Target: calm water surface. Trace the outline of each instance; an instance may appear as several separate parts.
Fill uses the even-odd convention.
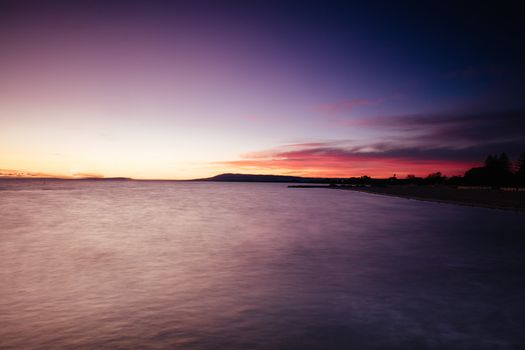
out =
[[[525,213],[520,213],[408,200],[353,192],[318,189],[289,189],[282,184],[60,181],[0,181],[0,349],[524,349],[525,345]]]

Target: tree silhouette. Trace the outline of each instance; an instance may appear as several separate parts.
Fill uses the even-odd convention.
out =
[[[442,175],[442,173],[438,171],[439,172],[429,174],[425,179],[427,183],[432,184],[438,184],[443,183],[446,179],[446,177]]]
[[[501,153],[499,157],[496,155],[490,155],[486,158],[485,163],[485,167],[489,169],[490,171],[500,173],[511,173],[511,169],[512,169],[511,163],[506,153]]]
[[[525,151],[520,157],[517,162],[517,167],[515,176],[518,183],[523,185],[524,183],[525,185]]]
[[[498,159],[498,166],[500,171],[507,174],[511,174],[512,172],[512,165],[506,153],[502,153]]]
[[[525,174],[525,151],[520,157],[517,162],[517,173],[520,174]]]
[[[497,156],[492,154],[488,156],[487,157],[485,160],[485,168],[493,168],[496,166],[497,162]]]
[[[513,182],[512,164],[505,152],[498,155],[490,155],[486,158],[484,166],[471,169],[465,173],[465,179],[467,183],[479,185],[500,185],[509,184]]]

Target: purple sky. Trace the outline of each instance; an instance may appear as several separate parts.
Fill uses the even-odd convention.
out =
[[[222,172],[269,173],[328,176],[389,176],[394,173],[424,175],[438,170],[453,176],[482,161],[488,153],[508,152],[512,156],[525,151],[523,77],[523,26],[512,6],[469,8],[441,2],[359,5],[344,2],[263,2],[73,1],[1,1],[0,6],[0,168],[2,173],[49,174],[72,176],[84,174],[176,179],[203,177]]]

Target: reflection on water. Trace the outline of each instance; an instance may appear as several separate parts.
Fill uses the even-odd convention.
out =
[[[416,201],[351,192],[320,189],[288,189],[283,184],[63,181],[0,181],[0,349],[177,349],[356,349],[459,348],[486,349],[513,348],[525,344],[525,240],[525,214]]]

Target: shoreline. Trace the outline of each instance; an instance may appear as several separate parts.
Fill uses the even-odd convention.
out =
[[[444,186],[428,187],[419,186],[417,187],[392,187],[327,187],[331,189],[350,190],[366,193],[407,199],[459,205],[520,212],[525,212],[525,194],[521,193],[511,193],[494,190],[472,190],[468,189],[464,190]]]
[[[346,190],[407,199],[458,205],[503,210],[521,212],[525,212],[525,192],[509,192],[505,191],[488,189],[484,190],[480,189],[460,189],[448,186],[413,186],[393,185],[384,187],[374,186],[369,187],[359,186],[288,186],[291,188],[324,188],[338,190]]]

